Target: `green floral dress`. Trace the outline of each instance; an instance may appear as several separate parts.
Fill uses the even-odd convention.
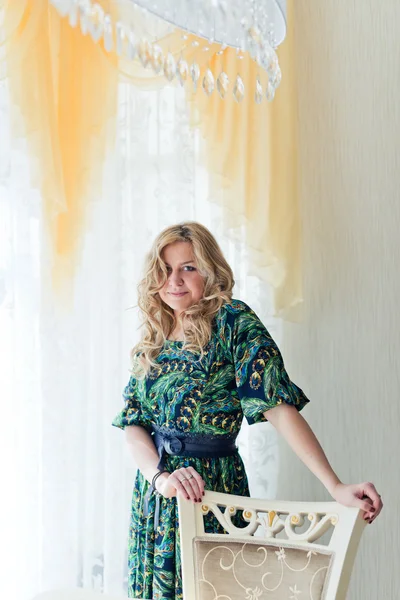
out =
[[[188,433],[223,435],[238,433],[244,416],[250,424],[266,421],[265,412],[283,402],[292,405],[301,410],[308,401],[302,390],[290,381],[278,348],[265,327],[251,309],[241,301],[234,300],[224,305],[216,316],[211,339],[201,360],[192,353],[184,350],[182,342],[167,341],[157,359],[157,366],[145,380],[137,380],[132,377],[124,391],[125,408],[114,418],[113,425],[122,428],[131,425],[139,425],[150,431],[153,424],[171,430]],[[150,495],[148,514],[144,514],[144,500],[149,484],[138,470],[133,491],[129,545],[129,597],[159,600],[182,599],[181,564],[179,546],[179,529],[176,498],[166,499],[161,497],[159,526],[154,530],[155,494]],[[223,458],[192,458],[166,455],[165,468],[171,472],[180,467],[193,466],[204,479],[206,489],[245,496],[249,495],[247,479],[241,457],[237,455]],[[208,531],[218,531],[218,523],[210,521],[207,525]]]

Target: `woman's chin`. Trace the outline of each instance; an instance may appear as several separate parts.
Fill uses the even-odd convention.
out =
[[[187,295],[183,296],[174,298],[170,296],[163,298],[164,302],[171,308],[176,311],[177,310],[181,311],[186,309],[190,307],[191,303],[189,297]]]

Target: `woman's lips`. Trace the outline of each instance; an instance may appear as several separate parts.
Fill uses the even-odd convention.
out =
[[[171,295],[175,297],[181,297],[185,295],[186,295],[187,292],[175,293],[170,292],[170,296]]]

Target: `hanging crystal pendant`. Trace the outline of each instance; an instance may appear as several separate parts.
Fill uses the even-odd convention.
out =
[[[272,55],[270,55],[269,58],[266,69],[269,77],[273,79],[276,75],[277,70],[279,66],[278,60],[276,54]]]
[[[104,20],[103,31],[103,35],[104,47],[107,52],[111,52],[113,48],[113,30],[112,23],[110,15],[105,15]]]
[[[124,49],[126,42],[126,34],[125,29],[122,23],[117,21],[116,26],[116,51],[119,56],[122,56],[124,53]]]
[[[259,104],[262,102],[263,98],[263,91],[261,83],[259,79],[257,78],[256,82],[255,93],[255,101],[258,105]]]
[[[150,43],[146,40],[144,40],[139,43],[138,52],[138,54],[140,61],[145,69],[146,68],[151,60],[151,47]]]
[[[69,10],[69,16],[68,20],[71,27],[76,27],[78,23],[79,10],[78,3],[79,5],[79,0],[73,0],[71,6]]]
[[[188,78],[188,72],[189,70],[187,62],[181,57],[178,62],[177,67],[177,77],[181,85],[184,86]]]
[[[87,35],[88,31],[88,25],[90,8],[86,5],[84,5],[80,7],[79,20],[80,28],[83,35]]]
[[[92,6],[89,13],[88,30],[94,42],[98,42],[101,38],[103,34],[103,28],[104,18],[105,14],[103,9],[97,4]]]
[[[228,91],[229,85],[229,79],[227,75],[223,70],[218,77],[217,80],[217,89],[221,98],[224,99]]]
[[[200,69],[198,64],[194,62],[193,62],[191,66],[190,67],[190,73],[194,86],[194,92],[198,91],[197,90],[197,87],[198,81],[200,77]]]
[[[278,64],[273,74],[270,78],[271,82],[275,89],[280,85],[282,77],[281,69],[280,68]]]
[[[207,95],[208,96],[209,96],[213,93],[215,85],[215,82],[214,77],[210,69],[208,68],[204,76],[202,85],[203,89]]]
[[[176,74],[176,64],[173,55],[169,51],[164,62],[164,74],[167,80],[170,82],[173,80]]]
[[[238,75],[236,79],[233,91],[233,95],[236,101],[239,103],[243,100],[245,91],[245,89],[243,81],[239,75]]]
[[[160,73],[163,67],[164,63],[164,59],[162,49],[159,45],[155,45],[152,50],[151,65],[156,74]]]
[[[277,62],[277,58],[276,54],[272,48],[268,44],[268,46],[262,48],[259,58],[260,59],[260,63],[264,70],[269,74],[273,72],[275,68]]]
[[[275,89],[271,82],[268,82],[265,95],[266,95],[266,99],[270,102],[274,99],[275,93]]]
[[[128,34],[127,45],[127,57],[129,60],[133,60],[136,55],[137,50],[136,46],[136,42],[134,34],[131,30]]]
[[[279,66],[279,64],[277,68],[277,73],[275,87],[276,88],[280,85],[282,78],[282,72]]]
[[[66,2],[65,0],[52,0],[52,3],[56,8],[62,17],[66,17],[68,14],[70,10],[70,1]]]

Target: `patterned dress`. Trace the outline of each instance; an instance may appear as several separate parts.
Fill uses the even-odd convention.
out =
[[[265,411],[284,402],[301,410],[308,401],[302,390],[290,381],[278,348],[265,327],[252,310],[244,302],[233,300],[221,308],[216,316],[211,339],[205,348],[205,355],[201,360],[192,353],[184,350],[182,342],[167,341],[157,359],[157,367],[143,381],[131,378],[124,392],[125,408],[114,418],[113,425],[122,428],[131,425],[139,425],[150,431],[152,424],[171,430],[187,433],[222,435],[238,433],[244,416],[250,424],[266,421]],[[143,514],[144,500],[149,484],[138,470],[133,491],[129,545],[129,597],[159,600],[182,599],[181,564],[179,546],[179,529],[176,498],[168,499],[161,497],[159,526],[154,532],[155,493],[150,496],[148,515]],[[167,455],[165,468],[171,472],[177,468],[191,466],[201,475],[208,490],[247,496],[249,492],[244,466],[239,455],[221,458],[192,458]],[[218,531],[219,523],[210,521],[206,524],[209,531]]]

